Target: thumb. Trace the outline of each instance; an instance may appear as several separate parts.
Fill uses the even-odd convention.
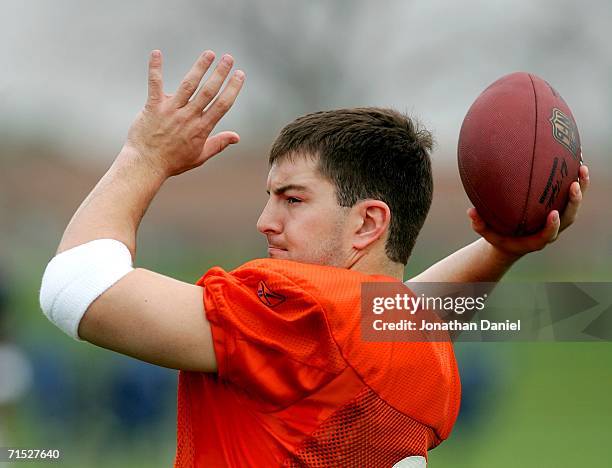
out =
[[[202,160],[205,161],[226,149],[229,145],[238,143],[240,140],[240,136],[236,132],[228,131],[224,131],[207,138],[201,154]]]
[[[486,224],[484,220],[480,216],[475,208],[469,208],[467,211],[467,215],[471,219],[472,225],[472,229],[477,233],[481,235],[486,228]]]

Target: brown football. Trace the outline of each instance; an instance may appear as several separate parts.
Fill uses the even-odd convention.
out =
[[[552,210],[563,212],[569,198],[569,187],[573,181],[577,180],[582,158],[580,139],[574,118],[568,106],[558,92],[544,80],[530,73],[518,72],[500,78],[483,91],[469,109],[461,128],[458,145],[458,165],[462,182],[468,196],[480,215],[495,231],[506,235],[519,236],[536,232],[544,226],[548,213]]]

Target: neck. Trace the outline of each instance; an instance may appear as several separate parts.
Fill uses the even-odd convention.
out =
[[[357,259],[349,268],[349,269],[370,275],[383,275],[395,278],[403,282],[404,269],[406,267],[402,264],[390,261],[385,255],[385,259],[379,258],[374,258],[374,256],[369,255],[365,255],[362,257]]]

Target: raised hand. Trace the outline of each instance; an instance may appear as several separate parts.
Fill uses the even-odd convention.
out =
[[[587,165],[581,165],[579,172],[579,180],[572,183],[569,191],[570,195],[568,204],[561,217],[556,210],[551,211],[548,216],[544,228],[537,233],[527,236],[517,237],[503,236],[492,230],[478,214],[475,208],[470,208],[467,213],[471,219],[473,230],[479,234],[497,249],[504,253],[518,258],[530,252],[540,250],[550,243],[555,241],[560,233],[572,224],[576,219],[583,197],[589,186],[589,174]]]
[[[124,149],[129,156],[145,163],[160,176],[165,177],[176,175],[199,166],[213,156],[221,152],[229,145],[239,142],[239,136],[236,132],[226,131],[210,136],[215,126],[233,105],[244,83],[245,75],[241,70],[234,71],[228,80],[234,59],[229,55],[224,55],[204,84],[198,89],[202,79],[213,63],[215,55],[211,50],[203,52],[183,79],[176,93],[172,95],[165,94],[163,90],[162,67],[162,56],[160,51],[156,50],[150,54],[148,74],[148,98],[146,104],[130,127]],[[221,90],[225,81],[225,87]]]

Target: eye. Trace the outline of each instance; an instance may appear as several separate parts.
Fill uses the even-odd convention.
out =
[[[287,199],[287,203],[290,205],[301,202],[301,200],[297,198],[293,197],[288,197]]]

